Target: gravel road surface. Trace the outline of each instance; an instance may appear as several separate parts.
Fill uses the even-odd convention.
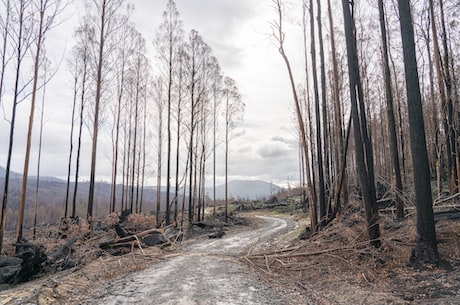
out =
[[[126,276],[109,284],[101,290],[100,297],[82,302],[81,304],[153,304],[176,305],[230,305],[283,304],[308,304],[310,303],[295,292],[290,292],[262,281],[255,273],[239,261],[239,257],[245,254],[257,244],[260,244],[274,238],[280,234],[289,230],[290,225],[286,220],[272,217],[261,217],[264,221],[264,225],[257,229],[238,230],[228,233],[221,239],[201,239],[186,247],[183,252],[170,257],[159,263],[154,264],[151,268]]]

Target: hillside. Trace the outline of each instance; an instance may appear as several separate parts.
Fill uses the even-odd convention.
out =
[[[40,177],[39,191],[38,196],[38,220],[39,224],[43,224],[56,223],[64,214],[65,209],[66,187],[66,181],[53,177]],[[231,181],[229,184],[229,198],[240,199],[258,200],[269,197],[273,194],[278,193],[281,189],[280,187],[263,181]],[[22,182],[22,174],[14,172],[10,172],[10,184],[8,202],[8,216],[7,229],[13,229],[16,225],[16,221],[21,193],[20,190]],[[95,208],[94,213],[95,217],[101,217],[106,216],[109,210],[109,206],[111,190],[110,184],[103,182],[97,182],[95,188]],[[142,195],[142,211],[149,212],[155,210],[156,187],[146,186],[142,194],[140,190],[134,189],[133,200],[133,206],[136,207],[136,202],[140,203]],[[27,228],[33,226],[33,218],[35,202],[36,177],[29,177],[28,184],[25,221],[24,225]],[[89,187],[88,182],[79,182],[76,203],[76,216],[86,217],[86,205]],[[120,210],[122,194],[122,185],[117,185],[117,203],[116,210]],[[225,186],[221,185],[216,188],[217,194],[217,199],[225,199]],[[74,187],[74,183],[70,183],[68,214],[72,213],[71,212],[72,199]],[[0,167],[0,188],[3,194],[5,169]],[[212,197],[212,188],[208,188],[207,192],[209,197]],[[166,197],[164,192],[165,188],[162,186],[162,201]],[[128,190],[129,197],[132,190]],[[162,210],[164,210],[164,203],[162,203]]]
[[[228,184],[228,194],[229,198],[238,199],[260,200],[265,198],[269,198],[270,196],[275,194],[282,190],[282,188],[274,184],[262,181],[251,181],[238,180],[234,181],[230,181]],[[225,185],[221,185],[216,188],[216,199],[225,199]],[[213,192],[210,187],[208,190],[208,195],[212,197]]]

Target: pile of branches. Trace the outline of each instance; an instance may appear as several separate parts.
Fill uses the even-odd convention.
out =
[[[415,236],[414,232],[408,231],[411,226],[411,220],[404,220],[396,222],[388,218],[381,218],[380,225],[382,232],[381,240],[383,245],[378,249],[370,245],[365,224],[365,215],[358,203],[351,203],[341,215],[338,222],[332,222],[326,227],[306,240],[300,241],[294,246],[269,252],[251,254],[245,255],[244,260],[267,275],[297,273],[301,273],[304,279],[314,279],[321,274],[335,272],[339,273],[360,274],[363,280],[367,281],[374,276],[376,271],[390,264],[401,266],[408,263]],[[333,271],[334,267],[338,269]]]
[[[94,221],[91,225],[84,218],[63,218],[58,226],[38,227],[36,239],[32,242],[25,240],[12,244],[15,248],[10,249],[10,256],[4,255],[0,256],[0,290],[2,290],[2,285],[6,287],[34,279],[46,274],[52,274],[72,268],[78,268],[105,255],[113,255],[118,256],[139,251],[144,254],[144,248],[151,246],[156,246],[162,249],[173,245],[182,240],[183,233],[175,229],[174,225],[164,228],[156,228],[155,216],[149,215],[124,213],[119,215],[114,213],[105,219]]]
[[[174,229],[175,224],[173,224],[164,228],[156,228],[155,217],[151,215],[135,214],[130,214],[124,211],[120,216],[113,214],[109,215],[109,227],[116,233],[116,237],[100,242],[99,247],[112,255],[121,255],[132,252],[137,247],[143,254],[143,247],[150,246],[158,246],[164,248],[172,245],[183,238],[183,233]]]
[[[74,219],[68,218],[63,218],[58,226],[40,228],[37,235],[37,239],[31,242],[23,238],[11,245],[15,247],[10,252],[15,254],[10,256],[5,255],[0,257],[0,285],[8,285],[22,283],[38,277],[44,274],[53,273],[71,268],[82,264],[86,259],[87,255],[93,255],[95,252],[88,251],[88,247],[85,247],[83,241],[90,237],[90,226],[84,219],[78,218]]]

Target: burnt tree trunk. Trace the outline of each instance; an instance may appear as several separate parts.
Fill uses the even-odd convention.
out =
[[[417,218],[417,232],[416,245],[412,255],[411,260],[416,263],[435,263],[439,262],[432,203],[432,198],[428,157],[426,146],[425,129],[422,108],[422,102],[419,84],[413,26],[409,0],[398,0],[398,5],[400,16],[400,23],[403,49],[407,96],[410,133],[410,145],[412,153],[412,158],[413,172],[415,187]]]
[[[378,221],[378,215],[376,198],[374,181],[373,160],[370,144],[369,136],[367,128],[366,115],[364,107],[363,96],[356,46],[356,40],[354,30],[354,22],[351,11],[350,3],[346,0],[342,0],[346,38],[347,54],[351,100],[351,112],[353,121],[355,148],[358,176],[363,196],[368,232],[371,243],[375,247],[380,247],[381,243],[380,238],[380,233]]]

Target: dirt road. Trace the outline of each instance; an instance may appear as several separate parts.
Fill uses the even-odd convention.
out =
[[[112,283],[99,291],[99,295],[79,303],[82,304],[134,304],[191,305],[195,304],[206,305],[226,305],[285,304],[308,304],[308,302],[295,292],[290,292],[263,282],[246,266],[239,261],[239,257],[247,252],[254,246],[274,238],[278,235],[288,230],[290,225],[286,220],[272,217],[259,217],[265,221],[263,226],[255,230],[244,230],[228,233],[221,239],[202,239],[186,247],[183,252],[170,257],[146,270],[126,276]]]

